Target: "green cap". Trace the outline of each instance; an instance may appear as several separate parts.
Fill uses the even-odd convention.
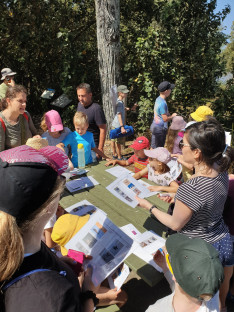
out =
[[[79,143],[77,146],[78,149],[80,149],[84,148],[83,144]]]
[[[180,287],[188,294],[192,297],[199,298],[200,300],[200,295],[205,294],[215,295],[219,288],[224,278],[223,267],[219,259],[219,253],[212,245],[199,238],[190,238],[182,234],[174,234],[167,239],[166,243],[166,247],[170,257],[171,266],[176,280]]]
[[[117,91],[120,92],[125,93],[129,93],[129,89],[128,91],[127,86],[123,85],[119,85],[121,86],[118,86]]]

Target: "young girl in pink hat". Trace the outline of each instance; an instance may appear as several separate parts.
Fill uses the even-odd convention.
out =
[[[138,179],[142,177],[148,173],[148,179],[153,182],[157,184],[156,186],[150,186],[149,189],[151,191],[163,191],[175,193],[180,185],[175,181],[181,171],[181,169],[177,161],[171,159],[171,156],[167,149],[162,147],[157,148],[152,150],[144,150],[145,155],[149,157],[149,163],[146,168],[135,174],[134,178]]]

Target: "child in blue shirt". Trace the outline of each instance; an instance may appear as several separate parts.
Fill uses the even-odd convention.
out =
[[[56,146],[58,147],[62,149],[62,150],[70,144],[72,156],[71,161],[69,165],[72,170],[74,167],[78,167],[78,160],[77,145],[81,143],[84,147],[85,155],[85,161],[86,165],[91,163],[93,162],[92,157],[91,150],[92,150],[101,157],[105,158],[107,160],[109,159],[105,154],[96,147],[95,146],[93,135],[92,133],[87,131],[89,124],[87,115],[82,112],[76,112],[74,116],[73,121],[75,129],[75,131],[68,134],[66,138],[60,143]]]

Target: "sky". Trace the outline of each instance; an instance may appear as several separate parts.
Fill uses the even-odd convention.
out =
[[[222,23],[222,26],[227,28],[222,31],[226,34],[230,36],[232,23],[234,20],[234,1],[232,0],[217,0],[217,6],[215,11],[217,12],[222,10],[225,6],[229,4],[231,7],[231,11],[227,16]]]

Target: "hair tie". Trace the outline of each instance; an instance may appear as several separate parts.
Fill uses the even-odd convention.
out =
[[[222,152],[222,156],[226,156],[225,155],[228,145],[226,143],[224,151]]]

